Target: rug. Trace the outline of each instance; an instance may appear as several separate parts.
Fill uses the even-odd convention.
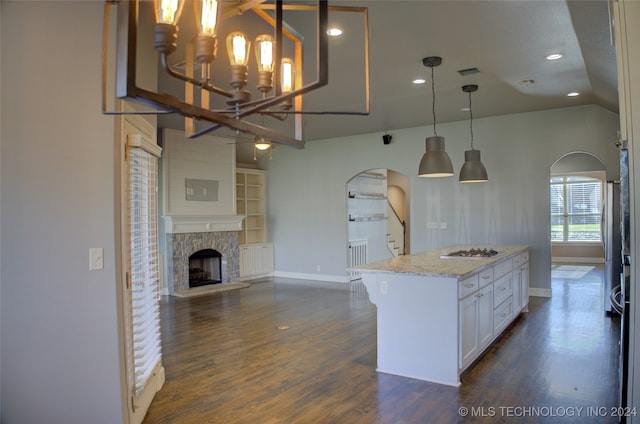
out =
[[[174,296],[181,298],[188,298],[192,297],[212,294],[231,290],[235,290],[250,287],[250,284],[242,282],[237,282],[235,283],[226,283],[209,285],[192,288],[187,291],[183,291],[174,293]]]
[[[568,265],[559,265],[553,267],[551,274],[552,278],[565,279],[579,279],[583,277],[595,268],[594,266]]]

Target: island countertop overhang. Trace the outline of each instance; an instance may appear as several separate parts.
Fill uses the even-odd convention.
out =
[[[515,256],[528,250],[528,246],[524,245],[456,245],[419,252],[409,255],[404,255],[351,268],[349,270],[361,273],[393,273],[455,278],[462,279],[469,275],[473,274],[511,257]],[[490,257],[478,257],[442,258],[451,252],[459,250],[476,249],[483,249],[485,248],[494,250],[500,253]]]

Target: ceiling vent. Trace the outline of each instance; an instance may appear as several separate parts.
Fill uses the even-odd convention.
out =
[[[473,67],[474,68],[471,68],[460,70],[457,72],[462,76],[467,76],[479,73],[479,71],[477,68]]]

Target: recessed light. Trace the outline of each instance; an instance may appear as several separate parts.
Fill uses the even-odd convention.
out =
[[[418,78],[413,80],[413,84],[418,85],[420,85],[426,83],[426,80],[422,78]]]
[[[566,95],[569,97],[575,97],[580,95],[580,93],[578,92],[571,92]]]
[[[559,53],[552,53],[554,54],[550,54],[547,56],[546,57],[547,60],[557,60],[563,57],[563,55]]]
[[[327,30],[327,34],[334,37],[342,35],[343,31],[342,29],[335,27]]]

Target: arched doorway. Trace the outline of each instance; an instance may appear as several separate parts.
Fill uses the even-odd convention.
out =
[[[346,182],[347,204],[347,229],[348,233],[347,260],[348,267],[381,260],[408,253],[410,245],[408,224],[409,220],[409,179],[405,175],[392,170],[381,168],[364,170],[355,175]],[[358,273],[350,273],[349,277],[351,281],[359,279]]]
[[[602,294],[604,311],[612,310],[608,298],[612,283],[618,280],[613,276],[620,271],[612,268],[617,262],[621,264],[619,252],[620,242],[614,238],[618,224],[613,222],[620,216],[613,211],[618,201],[619,186],[617,182],[607,181],[606,166],[596,155],[588,152],[570,152],[557,159],[550,168],[550,239],[552,259],[551,280],[552,287],[572,282],[572,280],[589,281],[589,276],[595,278],[593,282],[602,285],[598,289]],[[614,248],[617,242],[618,249]]]

